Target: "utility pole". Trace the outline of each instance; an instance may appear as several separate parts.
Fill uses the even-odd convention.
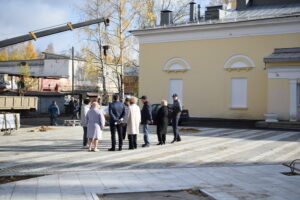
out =
[[[72,95],[74,95],[74,48],[72,45]]]

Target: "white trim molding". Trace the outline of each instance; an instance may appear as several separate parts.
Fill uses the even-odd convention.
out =
[[[237,55],[232,56],[228,59],[227,59],[224,65],[224,69],[229,70],[227,71],[238,70],[244,70],[248,71],[256,67],[255,64],[251,58],[245,55],[239,54]]]
[[[296,33],[300,33],[300,16],[294,16],[290,17],[283,17],[267,19],[247,20],[243,21],[221,22],[211,23],[205,22],[197,24],[190,24],[165,27],[161,27],[139,30],[130,31],[132,34],[138,38],[140,44],[169,42],[184,41],[203,40],[210,39],[229,38],[249,36],[269,35],[284,34]]]
[[[163,71],[170,72],[184,72],[190,70],[190,66],[189,63],[182,58],[176,57],[170,59],[164,64],[163,69]]]
[[[268,74],[268,78],[273,79],[300,79],[300,66],[273,66],[271,67],[267,67]]]

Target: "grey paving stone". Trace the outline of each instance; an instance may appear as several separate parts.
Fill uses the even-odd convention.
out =
[[[37,186],[37,178],[32,178],[34,179],[30,179],[16,182],[16,184],[15,188],[11,197],[11,200],[29,200],[36,199]]]
[[[46,196],[47,198],[47,200],[61,200],[61,194],[59,180],[58,175],[49,175],[51,176],[46,176],[37,178],[38,185],[37,188],[37,193],[36,200],[44,200]]]
[[[6,184],[0,185],[0,199],[3,200],[7,200],[5,199],[9,200],[11,197],[16,185],[15,183],[10,183]]]

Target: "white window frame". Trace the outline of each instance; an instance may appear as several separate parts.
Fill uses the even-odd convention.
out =
[[[230,83],[230,91],[231,89],[230,96],[230,108],[235,109],[247,109],[248,107],[248,82],[247,78],[231,78]],[[234,88],[233,83],[234,85],[234,80],[242,80],[246,81],[243,83],[245,84],[243,93],[237,94],[239,95],[234,94]],[[243,97],[241,98],[243,102],[241,103],[239,103],[233,102],[236,97],[240,96],[243,95]],[[238,90],[241,90],[241,88],[238,88]]]

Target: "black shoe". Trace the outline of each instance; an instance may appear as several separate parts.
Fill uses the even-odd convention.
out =
[[[181,139],[180,139],[178,140],[177,141],[177,142],[181,142]]]
[[[109,151],[115,151],[115,149],[114,148],[110,148],[110,149],[107,150]]]
[[[134,150],[134,148],[129,148],[129,150]]]
[[[122,151],[122,147],[118,149],[118,151]]]
[[[156,145],[161,145],[164,144],[160,142]]]
[[[176,140],[174,140],[170,143],[172,144],[176,142]]]
[[[149,147],[151,145],[145,144],[143,144],[142,147],[144,148],[145,147]]]

